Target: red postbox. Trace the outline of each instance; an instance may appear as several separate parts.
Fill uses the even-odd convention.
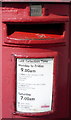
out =
[[[3,76],[2,79],[2,99],[3,97],[2,105],[3,111],[2,109],[3,118],[24,118],[32,120],[40,119],[41,120],[46,120],[50,119],[51,120],[55,120],[58,118],[68,118],[69,116],[69,92],[70,60],[70,51],[69,26],[70,22],[69,21],[70,19],[69,15],[70,5],[69,3],[55,2],[26,2],[20,3],[16,2],[16,3],[12,2],[10,3],[4,2],[2,6],[2,22],[3,34],[2,39],[3,37],[2,48],[2,68],[3,68],[2,72]]]

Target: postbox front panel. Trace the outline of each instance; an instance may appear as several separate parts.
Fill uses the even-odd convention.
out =
[[[40,120],[38,119],[43,120],[43,119],[47,120],[47,118],[51,120],[57,118],[64,118],[68,117],[68,73],[69,53],[68,54],[69,46],[69,37],[68,30],[69,24],[68,9],[68,5],[64,6],[66,4],[56,4],[58,9],[58,7],[63,8],[64,12],[59,9],[55,10],[55,4],[43,4],[36,7],[36,5],[32,5],[24,3],[24,4],[15,3],[15,6],[12,2],[12,5],[14,5],[14,10],[10,4],[6,4],[7,8],[5,10],[5,6],[4,4],[3,11],[3,61],[3,65],[2,63],[3,69],[3,105],[2,103],[3,109],[3,117],[6,118],[23,118],[35,120],[35,119]],[[34,12],[37,11],[40,9],[39,13]],[[9,14],[7,14],[7,11],[8,11]],[[5,16],[7,15],[7,19]],[[29,11],[31,10],[32,12]]]
[[[67,99],[67,89],[69,89],[67,88],[68,87],[68,83],[67,83],[67,72],[66,72],[68,67],[67,65],[68,65],[68,62],[67,62],[67,56],[65,56],[67,54],[65,50],[65,48],[63,48],[63,46],[62,47],[58,47],[58,49],[54,47],[51,48],[51,51],[49,47],[47,50],[46,49],[40,49],[40,48],[38,48],[37,49],[35,48],[34,50],[33,48],[13,48],[11,47],[9,49],[6,47],[3,48],[3,67],[5,68],[3,69],[3,76],[4,74],[6,75],[3,77],[4,81],[3,81],[3,94],[4,96],[3,96],[3,102],[4,104],[3,104],[3,107],[4,109],[3,109],[3,114],[6,117],[18,117],[19,118],[23,116],[24,117],[27,116],[28,118],[29,116],[39,116],[42,118],[41,116],[48,116],[50,118],[53,113],[54,116],[65,116],[66,115],[67,116],[67,111],[68,111],[67,107],[68,107],[67,102],[69,100]],[[32,59],[33,60],[35,58],[35,59],[41,59],[42,61],[43,59],[49,59],[50,58],[52,60],[53,57],[55,61],[54,61],[54,64],[53,64],[53,61],[52,61],[52,64],[51,67],[52,67],[52,65],[54,65],[54,67],[53,68],[54,70],[52,71],[53,73],[52,75],[53,76],[52,82],[53,82],[53,84],[51,84],[51,86],[53,86],[54,89],[53,89],[53,91],[51,91],[51,97],[52,97],[51,102],[52,102],[52,107],[51,107],[51,111],[49,111],[46,109],[46,113],[44,109],[42,113],[40,113],[40,111],[39,112],[37,111],[36,113],[34,113],[33,112],[30,114],[29,111],[27,110],[27,112],[25,113],[25,111],[22,110],[20,107],[17,108],[18,104],[19,101],[21,105],[21,100],[22,98],[19,96],[19,93],[17,93],[22,91],[17,91],[17,90],[21,90],[23,88],[21,87],[21,89],[19,88],[20,86],[17,86],[19,84],[18,82],[19,82],[18,79],[19,79],[19,77],[23,77],[23,76],[21,76],[21,73],[19,72],[19,73],[17,73],[18,68],[16,68],[16,65],[18,65],[18,67],[21,67],[19,66],[19,63],[17,63],[17,60],[19,60],[19,59],[21,60],[21,59],[23,60],[23,59]],[[47,97],[49,98],[48,90],[47,92],[48,88],[45,88],[46,89],[45,94],[43,94],[41,95],[41,92],[39,91],[38,94],[36,94],[36,96],[38,96],[38,94],[40,94],[43,100],[44,99],[43,96],[44,95],[44,98],[46,93],[46,99],[45,100],[47,100],[47,102],[48,102]],[[48,69],[46,70],[47,71],[47,74],[46,73],[45,74],[43,69],[41,70],[41,72],[43,71],[44,79],[42,80],[43,81],[43,83],[46,82],[46,79],[47,79],[47,82],[48,82],[48,79],[47,79],[48,76],[47,76],[49,72],[48,71]],[[21,78],[20,78],[20,85],[26,84],[26,82],[28,83],[28,79],[27,76],[26,77],[24,75],[25,79],[27,79],[27,81],[26,82],[22,82],[22,84],[21,84]],[[39,90],[40,87],[38,89],[35,90],[33,90],[33,92],[31,91],[31,93],[30,94],[33,94],[33,92],[36,92],[37,90]],[[8,64],[5,64],[5,62],[4,61],[9,61]],[[42,105],[45,104],[45,101],[43,101],[43,104],[41,104]],[[26,92],[23,90],[23,95]],[[6,84],[8,83],[7,87],[6,87]],[[51,89],[52,90],[52,88],[50,87],[49,90]],[[63,111],[61,106],[63,106]],[[46,64],[47,66],[46,67],[48,67],[48,64]],[[26,89],[26,86],[23,89]],[[27,102],[24,102],[25,105]],[[49,83],[48,83],[48,86],[50,85]],[[22,100],[22,104],[24,100]],[[9,108],[6,110],[7,107]],[[38,75],[39,75],[39,72],[38,72]],[[34,76],[35,76],[35,73],[34,73]],[[50,76],[51,76],[51,73],[50,73]],[[34,80],[35,80],[35,77],[34,77]],[[32,83],[29,83],[29,84],[32,84]],[[29,87],[28,88],[27,91],[28,91]],[[4,95],[7,94],[7,96]],[[7,102],[8,104],[5,104]],[[31,103],[28,104],[31,105]],[[34,105],[37,106],[37,104]],[[7,58],[6,56],[8,56]],[[29,58],[27,58],[29,56]],[[51,71],[50,69],[49,71]],[[64,72],[62,73],[62,71]],[[37,79],[39,78],[37,77]],[[33,78],[31,78],[29,80]],[[48,103],[46,103],[47,105]],[[57,52],[54,52],[57,51]],[[60,53],[60,54],[57,53]],[[42,64],[45,65],[45,64]],[[30,74],[29,74],[30,77]],[[41,79],[42,79],[42,76]],[[38,99],[41,100],[41,99]],[[40,69],[39,70],[40,71]],[[17,77],[18,76],[18,78]],[[46,78],[45,77],[46,76]],[[47,85],[47,83],[46,84]],[[36,101],[35,102],[36,103]]]

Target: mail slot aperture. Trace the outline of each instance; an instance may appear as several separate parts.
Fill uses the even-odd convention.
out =
[[[63,37],[64,39],[65,33],[65,24],[63,23],[52,23],[48,24],[7,24],[7,41],[5,42],[10,43],[15,43],[15,45],[17,41],[17,44],[38,44],[38,43],[42,44],[46,43],[45,44],[51,43],[55,43],[53,42],[58,43],[58,42],[60,43],[61,41],[64,42]]]

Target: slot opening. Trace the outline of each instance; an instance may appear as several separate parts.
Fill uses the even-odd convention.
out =
[[[12,35],[17,32],[20,32],[25,33],[25,31],[27,35],[27,33],[31,34],[29,33],[34,33],[37,34],[35,33],[43,34],[47,34],[52,35],[50,34],[55,35],[63,35],[63,34],[65,30],[65,24],[63,23],[53,23],[49,24],[7,24],[7,37],[11,36]]]

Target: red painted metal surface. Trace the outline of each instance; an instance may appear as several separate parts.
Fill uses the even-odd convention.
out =
[[[0,120],[2,117],[2,8],[0,8],[0,116]],[[0,4],[0,7],[1,7],[2,4]]]
[[[3,12],[3,16],[2,20],[3,28],[3,34],[2,53],[2,69],[3,67],[2,74],[3,72],[2,81],[3,79],[2,88],[2,98],[3,96],[2,105],[2,117],[5,118],[26,118],[26,120],[30,119],[31,120],[45,120],[49,119],[52,120],[56,120],[56,118],[68,118],[69,116],[69,100],[68,91],[69,87],[68,83],[69,83],[68,79],[69,59],[70,59],[69,56],[69,4],[54,4],[49,3],[44,4],[43,2],[43,16],[39,17],[31,17],[29,13],[30,13],[30,11],[29,4],[23,3],[3,3],[3,8],[2,6]],[[54,103],[55,103],[54,106],[55,111],[51,114],[51,112],[49,115],[49,111],[46,115],[39,114],[41,115],[39,117],[36,113],[35,116],[34,118],[32,113],[32,115],[27,117],[27,116],[19,113],[20,114],[14,114],[15,112],[16,104],[15,100],[16,92],[16,81],[15,77],[16,73],[15,66],[15,57],[29,57],[33,58],[42,57],[46,58],[44,57],[53,56],[55,57],[54,73],[55,85],[54,89],[55,91],[54,98],[55,96]],[[43,31],[43,26],[38,32],[38,26],[36,30],[28,29],[31,31],[26,32],[21,30],[15,29],[14,25],[14,23],[17,29],[19,27],[18,24],[22,25],[25,24],[25,26],[34,26],[34,24],[39,26],[40,23],[44,25],[50,24],[59,24],[62,26],[60,30],[59,28],[59,31],[55,30],[55,26],[54,28],[53,26],[54,32],[50,30],[50,33],[46,32],[47,30],[46,28],[44,32]],[[25,37],[29,37],[27,38],[31,40],[30,41],[29,43],[25,42],[27,41]],[[49,40],[44,40],[48,38],[48,34],[49,35],[51,39],[48,41]],[[24,39],[26,40],[21,41],[20,38]],[[56,36],[56,40],[52,40],[52,38],[55,38]],[[43,40],[42,40],[40,40],[41,35]],[[36,36],[37,33],[40,36]],[[52,33],[57,32],[54,34]],[[62,7],[63,9],[63,10],[61,9]],[[44,37],[43,34],[43,32],[44,33]],[[48,11],[47,9],[48,7]]]
[[[70,17],[69,30],[69,44],[70,42],[69,51],[69,59],[70,57],[69,62],[70,60],[69,65],[69,71],[68,69],[69,77],[69,93],[71,93],[71,5],[69,5],[69,9],[70,7],[69,12]],[[70,104],[71,98],[71,94],[69,94],[69,107],[70,105],[69,110],[69,114],[71,120],[71,102]]]

